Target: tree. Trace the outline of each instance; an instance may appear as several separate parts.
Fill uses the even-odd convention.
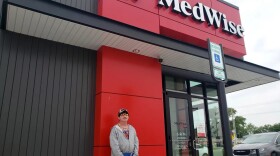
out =
[[[280,131],[280,123],[276,124],[275,124],[270,127],[270,131],[275,132],[276,132]]]
[[[270,130],[272,126],[270,125],[263,125],[265,126],[261,126],[256,129],[255,133],[260,133],[271,132],[271,130]]]
[[[227,110],[229,118],[230,117],[231,117],[235,115],[237,111],[233,108],[228,108]]]
[[[241,116],[236,116],[235,118],[236,134],[238,138],[242,138],[243,136],[248,135],[248,133],[246,127],[246,118],[245,118]]]
[[[248,134],[254,134],[257,129],[257,127],[250,123],[248,125],[247,123],[246,129]]]
[[[258,133],[271,132],[276,132],[280,131],[280,123],[276,123],[278,124],[270,125],[266,125],[258,127],[254,132],[254,133]]]
[[[228,112],[230,125],[230,129],[234,130],[234,129],[233,125],[235,124],[235,126],[236,134],[238,138],[242,138],[243,136],[248,134],[247,130],[246,129],[246,118],[245,118],[241,116],[235,116],[235,115],[237,111],[233,108],[228,108]],[[233,123],[234,121],[235,123]]]
[[[234,130],[233,123],[234,120],[235,124],[236,134],[238,138],[241,138],[246,135],[251,134],[259,133],[272,132],[279,132],[280,130],[280,123],[279,123],[272,125],[266,125],[258,127],[257,127],[250,123],[248,124],[246,124],[246,118],[245,118],[241,116],[236,116],[234,115],[238,112],[233,108],[228,108],[228,114],[230,125],[230,129],[233,130]]]

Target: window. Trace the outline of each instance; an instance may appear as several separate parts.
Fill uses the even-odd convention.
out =
[[[203,96],[203,94],[202,83],[193,81],[190,81],[190,83],[191,95],[202,96]]]
[[[208,98],[217,98],[217,94],[218,96],[217,91],[217,86],[216,86],[212,84],[205,84],[206,88],[206,92],[208,93],[206,93]]]
[[[280,144],[280,135],[279,135],[276,141],[277,144]]]
[[[211,131],[212,143],[213,147],[213,151],[214,155],[220,155],[222,156],[223,154],[224,149],[223,140],[222,130],[221,121],[220,113],[219,109],[219,105],[218,101],[210,100],[208,100],[208,106],[209,116]]]
[[[165,79],[166,89],[169,90],[183,92],[187,92],[187,88],[186,81],[183,79],[177,78],[166,76]]]

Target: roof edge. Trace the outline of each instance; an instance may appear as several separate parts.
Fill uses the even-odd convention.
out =
[[[223,0],[218,0],[218,1],[227,5],[235,9],[239,10],[239,7],[228,2]]]
[[[116,34],[147,43],[155,45],[187,54],[207,59],[209,59],[208,50],[206,49],[195,46],[173,39],[132,26],[110,19],[91,13],[58,3],[52,1],[40,0],[10,0],[4,1],[5,5],[9,4],[13,5],[44,14],[76,23]],[[264,67],[235,58],[229,56],[225,56],[225,64],[261,74],[278,79],[280,80],[280,72]]]

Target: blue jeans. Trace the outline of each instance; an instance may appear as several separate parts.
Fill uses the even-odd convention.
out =
[[[123,156],[133,156],[135,154],[131,153],[123,153]]]

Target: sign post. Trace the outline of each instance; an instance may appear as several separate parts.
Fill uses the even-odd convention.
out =
[[[227,108],[226,94],[225,87],[225,83],[227,82],[227,78],[225,65],[224,56],[222,48],[222,45],[217,44],[212,42],[208,39],[208,48],[209,54],[211,75],[218,83],[218,89],[219,105],[220,109],[221,121],[223,125],[222,127],[223,133],[224,149],[225,155],[232,155],[232,144],[231,135],[228,117]]]

